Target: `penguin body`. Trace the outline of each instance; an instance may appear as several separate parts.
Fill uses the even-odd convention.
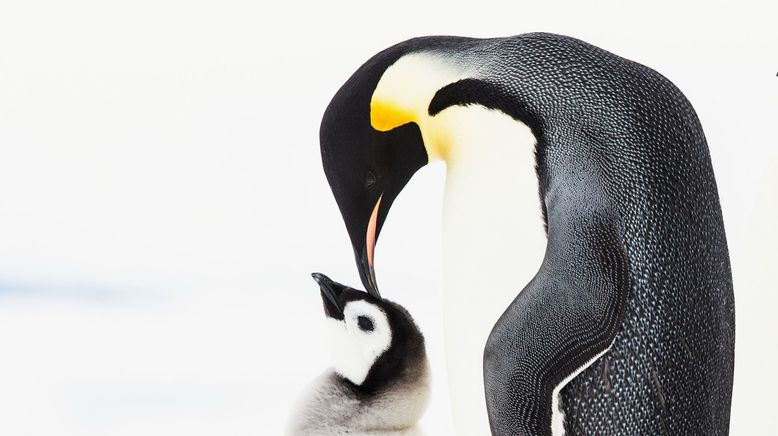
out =
[[[515,298],[493,326],[483,350],[483,377],[490,428],[494,435],[605,434],[693,434],[720,435],[728,433],[734,358],[734,301],[727,243],[708,148],[699,120],[689,102],[671,82],[653,70],[571,37],[548,34],[528,34],[505,38],[481,39],[450,37],[420,37],[386,49],[365,63],[336,94],[321,121],[322,162],[351,239],[360,275],[369,292],[378,295],[373,259],[375,243],[392,202],[417,170],[435,159],[456,167],[458,138],[475,137],[468,150],[477,149],[479,135],[487,137],[491,129],[478,130],[481,122],[462,132],[463,121],[474,120],[486,111],[511,120],[531,133],[531,140],[516,141],[516,146],[534,147],[535,167],[515,170],[536,172],[537,185],[526,188],[539,192],[538,225],[546,228],[545,254],[533,278],[514,291]],[[471,287],[468,295],[445,295],[461,308],[493,290]],[[469,323],[470,319],[446,315],[447,322]],[[473,256],[487,257],[494,252],[480,251]]]
[[[423,432],[416,426],[426,407],[429,396],[429,371],[423,337],[409,313],[402,307],[390,301],[374,298],[365,292],[344,286],[320,274],[313,274],[321,288],[327,325],[333,342],[334,367],[316,379],[303,398],[303,402],[293,417],[289,432],[289,436],[328,436],[351,435],[374,436],[422,436]]]

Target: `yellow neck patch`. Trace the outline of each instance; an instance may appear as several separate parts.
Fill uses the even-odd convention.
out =
[[[446,159],[448,136],[428,113],[428,106],[437,91],[448,84],[469,76],[464,69],[440,57],[430,53],[417,53],[404,56],[384,72],[372,96],[370,107],[371,126],[380,131],[387,131],[413,121],[419,126],[430,161]]]
[[[390,103],[386,101],[373,99],[370,106],[371,125],[377,130],[382,131],[388,131],[405,124],[409,122],[418,122],[414,113],[406,108],[401,107]]]

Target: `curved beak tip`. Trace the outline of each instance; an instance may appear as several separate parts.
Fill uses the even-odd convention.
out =
[[[317,272],[313,272],[315,273],[311,273],[312,278],[319,284],[321,284],[324,280],[327,277],[322,274]]]
[[[379,290],[377,284],[374,267],[373,269],[371,266],[370,271],[370,279],[372,287],[371,292],[370,293],[375,297],[380,299],[381,298]]]
[[[325,275],[320,273],[312,273],[311,275],[318,285],[319,285],[321,294],[325,301],[325,311],[328,316],[340,319],[342,316],[342,309],[338,300],[340,292],[341,292],[340,285],[334,282]]]

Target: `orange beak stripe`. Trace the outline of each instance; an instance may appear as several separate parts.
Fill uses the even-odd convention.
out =
[[[376,241],[377,219],[382,196],[377,200],[377,201],[372,211],[368,225],[367,229],[366,238],[367,251],[368,263],[371,268],[373,267],[374,252]]]

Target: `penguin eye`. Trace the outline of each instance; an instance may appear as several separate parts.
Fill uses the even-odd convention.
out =
[[[373,321],[369,318],[365,316],[359,316],[357,319],[358,325],[361,330],[366,331],[372,331],[374,330],[374,326]]]
[[[368,189],[373,187],[377,181],[376,177],[372,171],[368,171],[366,175],[365,184]]]

